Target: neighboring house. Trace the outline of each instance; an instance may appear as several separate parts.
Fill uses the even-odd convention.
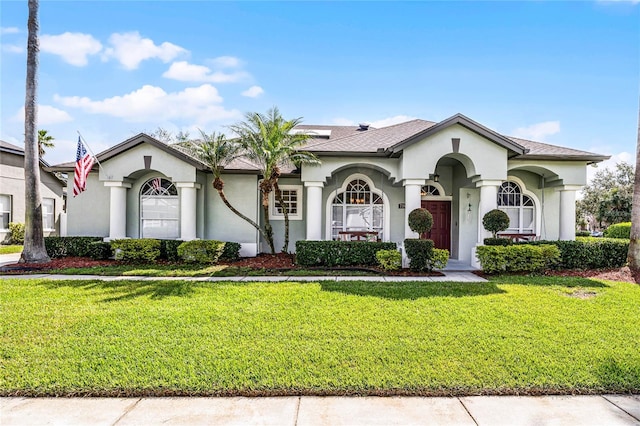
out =
[[[0,242],[6,241],[9,235],[9,222],[25,223],[25,195],[24,152],[23,148],[0,140]],[[43,210],[43,224],[45,235],[60,235],[60,221],[64,206],[64,190],[66,182],[58,178],[54,172],[44,170],[49,166],[45,161],[40,160],[41,193]]]
[[[291,213],[291,251],[296,240],[327,240],[344,239],[350,231],[371,231],[381,240],[401,243],[405,238],[418,236],[407,227],[407,214],[416,207],[427,207],[434,215],[434,227],[429,235],[438,247],[449,249],[452,258],[471,264],[475,247],[490,235],[482,227],[482,215],[495,208],[503,209],[511,219],[510,233],[546,239],[573,239],[575,234],[575,194],[586,182],[586,166],[609,157],[578,150],[504,136],[458,114],[439,123],[417,120],[377,129],[360,126],[299,125],[297,130],[313,135],[306,148],[322,159],[320,166],[304,166],[299,170],[285,170],[279,182]],[[97,235],[109,238],[142,237],[189,239],[199,238],[241,242],[243,255],[254,255],[264,249],[254,228],[228,210],[212,187],[212,176],[206,166],[175,148],[142,133],[99,154],[102,169],[95,165],[89,176],[86,192],[68,200],[68,235]],[[261,221],[257,168],[247,161],[238,160],[224,170],[225,191],[231,203],[247,216]],[[272,201],[271,215],[277,247],[281,246],[283,230],[282,213]],[[65,163],[50,169],[72,173],[74,163]]]

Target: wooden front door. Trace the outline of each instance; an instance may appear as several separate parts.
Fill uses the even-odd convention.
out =
[[[433,240],[435,248],[451,250],[450,246],[451,240],[451,201],[435,201],[423,200],[421,203],[422,208],[426,208],[433,216],[433,226],[430,232],[426,233],[426,238]]]

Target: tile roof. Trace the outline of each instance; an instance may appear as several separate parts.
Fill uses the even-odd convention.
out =
[[[5,150],[11,150],[18,151],[24,153],[24,148],[4,141],[0,140],[0,148],[4,149]]]
[[[585,159],[602,160],[610,157],[585,151],[539,142],[513,137],[507,137],[510,139],[528,149],[528,153],[515,158],[524,159],[532,159],[546,157],[560,159]]]

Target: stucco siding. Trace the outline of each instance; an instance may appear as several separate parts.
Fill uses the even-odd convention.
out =
[[[69,236],[96,236],[107,237],[109,234],[109,223],[110,189],[104,186],[103,182],[99,181],[97,173],[93,172],[88,175],[86,190],[76,197],[73,197],[73,177],[71,174],[68,184],[67,191],[69,195],[67,202],[67,232]]]
[[[194,182],[196,178],[196,170],[194,166],[150,144],[143,143],[127,151],[125,155],[119,155],[111,158],[103,163],[100,172],[100,179],[107,180],[121,181],[134,173],[145,170],[144,156],[151,156],[150,170],[154,170],[163,174],[169,179],[174,182]]]

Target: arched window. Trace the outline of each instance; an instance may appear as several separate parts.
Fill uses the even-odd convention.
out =
[[[381,194],[372,190],[368,182],[363,179],[357,178],[350,181],[342,192],[339,191],[332,201],[332,209],[331,234],[332,239],[339,239],[339,231],[374,231],[378,232],[378,238],[383,240],[384,224],[384,203]]]
[[[436,187],[432,185],[425,185],[421,187],[421,196],[439,196],[444,194],[440,194],[440,190]]]
[[[140,193],[140,233],[142,238],[175,239],[180,238],[179,207],[178,191],[171,181],[163,178],[156,177],[149,180],[142,185]]]
[[[505,211],[509,217],[510,225],[506,232],[517,233],[535,233],[535,204],[532,198],[523,194],[521,188],[517,183],[509,181],[502,184],[498,192],[498,209]]]

